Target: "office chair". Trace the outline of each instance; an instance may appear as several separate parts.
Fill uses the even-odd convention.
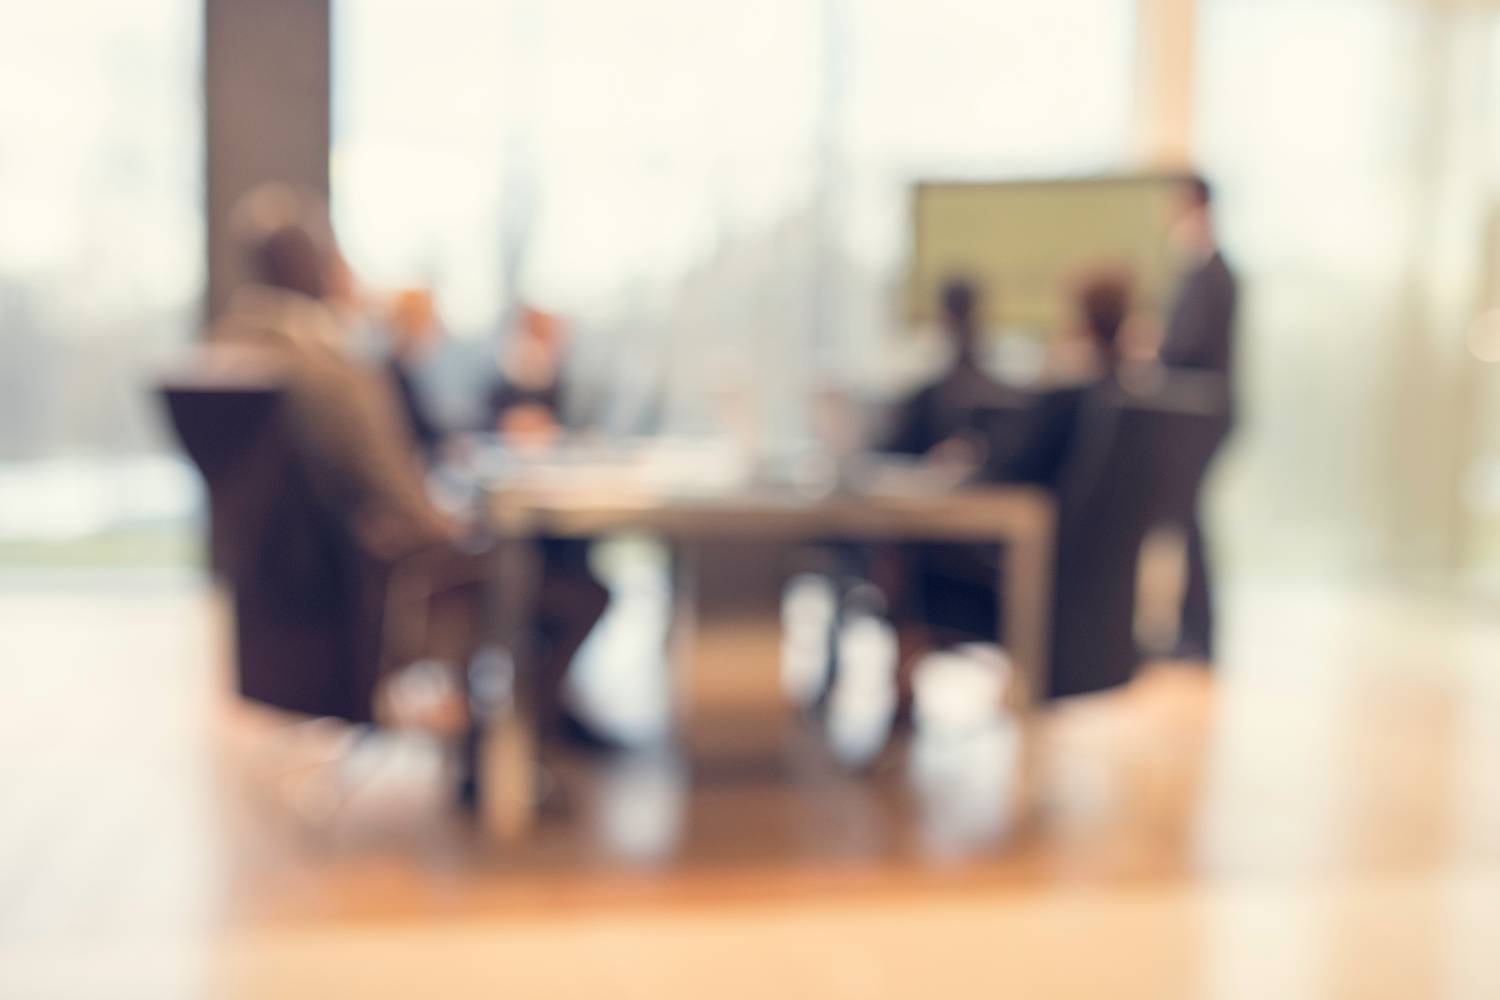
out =
[[[381,670],[385,594],[390,567],[364,550],[316,493],[284,417],[280,389],[266,383],[196,384],[178,382],[161,387],[169,419],[184,449],[204,477],[209,497],[211,567],[230,589],[235,616],[236,677],[240,693],[249,699],[291,712],[358,723],[373,723],[375,686]]]
[[[354,724],[348,758],[372,736],[378,721],[377,692],[382,677],[417,658],[427,626],[423,576],[406,563],[388,561],[368,551],[316,491],[284,412],[281,389],[270,381],[182,378],[158,387],[170,423],[183,448],[205,479],[209,500],[209,562],[230,593],[234,616],[235,675],[238,692],[248,700],[313,719],[335,719]],[[472,793],[474,760],[473,734],[465,734],[459,759],[461,796]]]
[[[1224,433],[1227,396],[1221,379],[1216,385],[1159,374],[1147,385],[1129,381],[1092,388],[1080,400],[1073,446],[1058,483],[1058,518],[1049,691],[1051,698],[1088,693],[1121,685],[1132,679],[1140,659],[1134,632],[1139,555],[1147,532],[1157,524],[1181,518],[1190,509],[1199,480]]]

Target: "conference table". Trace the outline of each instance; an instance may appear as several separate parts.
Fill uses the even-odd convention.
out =
[[[799,471],[769,475],[712,442],[671,442],[637,448],[583,449],[534,455],[495,452],[477,469],[483,510],[498,547],[490,601],[492,634],[513,657],[518,684],[527,676],[529,632],[541,564],[542,538],[586,539],[626,532],[651,534],[677,547],[728,540],[797,543],[912,541],[996,543],[1000,546],[999,579],[1000,613],[1015,674],[1006,696],[1026,732],[1032,711],[1046,687],[1055,515],[1051,494],[1028,486],[961,486],[950,477],[920,466],[866,462],[857,475],[843,475],[819,457],[802,463]],[[481,815],[488,830],[504,840],[525,836],[537,814],[538,744],[526,697],[512,697],[484,732],[479,753]],[[679,593],[679,613],[694,606],[691,593]],[[675,655],[680,664],[691,659],[680,643]]]

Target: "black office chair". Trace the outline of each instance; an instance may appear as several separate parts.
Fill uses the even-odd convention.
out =
[[[159,389],[170,422],[186,453],[204,476],[209,498],[211,566],[230,591],[235,617],[236,677],[240,693],[248,699],[291,712],[363,723],[374,722],[376,686],[387,657],[386,599],[391,567],[365,550],[317,494],[285,418],[281,389],[264,382],[178,379]]]
[[[1226,395],[1223,382],[1155,374],[1147,383],[1112,383],[1091,389],[1081,397],[1072,447],[1058,485],[1058,515],[1049,694],[1057,698],[1121,686],[1132,678],[1141,659],[1134,635],[1138,563],[1144,537],[1153,525],[1181,518],[1188,511],[1205,468],[1226,429]]]
[[[1085,384],[1063,384],[1013,391],[1005,398],[992,401],[974,414],[974,423],[986,442],[985,460],[977,478],[986,482],[1017,483],[1055,487],[1062,459],[1069,449],[1079,402],[1087,388]]]

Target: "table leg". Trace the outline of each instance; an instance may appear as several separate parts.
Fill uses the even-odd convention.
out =
[[[1050,655],[1054,522],[1050,512],[1038,512],[1032,528],[1008,539],[1001,567],[1001,608],[1017,676],[1006,693],[1020,732],[1019,757],[1017,761],[1014,806],[1019,827],[1029,826],[1037,817],[1039,806],[1039,710],[1047,696]]]
[[[667,656],[670,684],[672,727],[679,738],[686,734],[693,701],[690,675],[695,655],[698,620],[697,598],[698,554],[697,542],[680,540],[673,548],[672,563],[672,601]]]
[[[490,718],[483,721],[477,736],[479,814],[484,829],[503,842],[515,842],[525,837],[533,827],[537,812],[539,757],[533,686],[536,682],[536,660],[532,632],[540,584],[541,560],[538,541],[530,538],[512,538],[497,545],[497,563],[491,590],[493,633],[503,649],[509,652],[513,667],[511,692]]]
[[[1032,529],[1004,539],[1000,581],[1001,609],[1011,655],[1017,671],[1016,683],[1012,688],[1012,708],[1026,716],[1045,699],[1048,684],[1052,591],[1052,519],[1039,512]]]

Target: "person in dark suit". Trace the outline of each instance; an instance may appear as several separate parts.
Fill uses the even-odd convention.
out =
[[[519,312],[519,324],[502,357],[500,368],[486,396],[486,429],[496,434],[509,447],[536,453],[544,452],[559,442],[565,430],[565,329],[559,316],[525,305]],[[553,634],[574,634],[580,626],[591,630],[608,609],[610,594],[590,565],[591,542],[585,539],[542,537],[540,547],[543,575],[554,589],[571,593],[571,606],[579,610],[575,617],[552,615],[542,622],[538,630],[544,644],[553,642]],[[599,726],[577,714],[549,707],[549,711],[561,721],[562,733],[571,744],[580,749],[603,751],[619,748],[619,742]],[[562,691],[555,688],[548,696],[551,704],[561,705]]]
[[[899,406],[900,418],[885,450],[913,455],[935,455],[956,440],[974,452],[974,480],[995,483],[1026,483],[1055,489],[1071,453],[1079,411],[1091,392],[1113,381],[1118,367],[1120,333],[1131,308],[1130,283],[1124,275],[1101,271],[1081,281],[1074,295],[1077,330],[1089,360],[1087,374],[1074,382],[1023,395],[990,379],[975,361],[974,291],[959,282],[943,293],[948,328],[955,340],[956,360],[949,372]],[[1002,637],[997,598],[998,552],[992,545],[926,543],[904,546],[898,555],[886,550],[876,564],[877,585],[890,596],[902,646],[902,697],[907,697],[908,669],[920,653],[931,648]],[[1004,441],[992,425],[986,426],[982,414],[999,400],[1020,419],[1007,422]]]
[[[420,361],[440,335],[440,328],[431,292],[413,289],[400,292],[393,302],[388,322],[390,344],[386,367],[412,435],[426,464],[430,466],[438,460],[444,441],[444,429],[434,416],[420,385],[417,370]]]
[[[941,290],[941,303],[943,330],[951,345],[951,358],[943,373],[899,404],[888,435],[881,448],[885,452],[916,457],[928,455],[933,449],[970,438],[977,431],[973,423],[975,414],[1010,392],[984,371],[979,360],[980,320],[982,300],[978,287],[965,279],[952,279]]]
[[[939,293],[943,330],[951,345],[951,359],[940,375],[897,404],[888,435],[879,448],[882,452],[959,466],[979,468],[986,458],[981,414],[1013,393],[984,371],[979,358],[982,300],[979,289],[968,280],[955,278],[947,282]],[[882,590],[891,595],[894,612],[908,645],[919,647],[969,639],[986,639],[995,636],[996,620],[992,581],[994,557],[987,546],[926,542],[876,549],[875,574]]]
[[[1207,181],[1196,176],[1181,183],[1172,238],[1188,264],[1172,307],[1158,355],[1161,363],[1167,367],[1207,371],[1230,376],[1234,359],[1233,336],[1238,296],[1236,280],[1218,244],[1212,213],[1213,192]]]
[[[1181,183],[1172,240],[1187,258],[1187,267],[1169,315],[1157,358],[1165,368],[1207,372],[1224,378],[1227,399],[1222,432],[1227,436],[1234,419],[1233,379],[1234,351],[1233,337],[1238,301],[1237,281],[1218,244],[1213,219],[1213,191],[1206,180],[1194,175]],[[1187,574],[1176,655],[1184,659],[1211,661],[1213,654],[1213,607],[1210,567],[1196,501],[1186,529]]]
[[[565,331],[558,316],[524,305],[519,311],[518,322],[499,360],[499,368],[488,389],[485,402],[485,430],[518,447],[544,449],[563,435],[565,421]]]
[[[1122,333],[1132,308],[1132,281],[1126,272],[1100,268],[1084,276],[1073,289],[1073,339],[1079,343],[1083,357],[1082,370],[1029,394],[1021,419],[1010,421],[1005,428],[992,430],[988,447],[991,456],[982,474],[985,481],[1037,485],[1056,491],[1072,449],[1079,410],[1087,395],[1116,381],[1122,362]]]

